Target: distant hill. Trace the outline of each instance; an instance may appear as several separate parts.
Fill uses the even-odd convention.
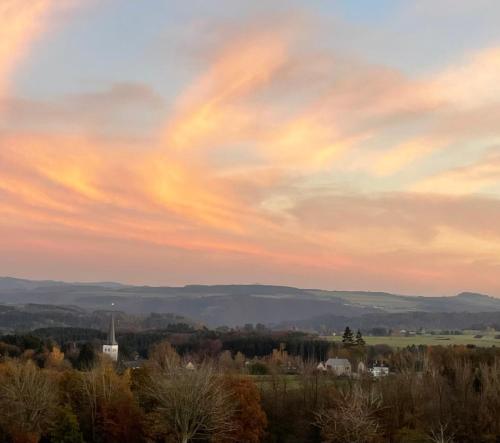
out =
[[[49,305],[68,305],[88,311],[108,310],[113,302],[116,309],[131,315],[147,315],[151,313],[173,313],[210,326],[228,325],[233,326],[249,323],[280,324],[298,322],[326,315],[348,318],[357,318],[370,314],[389,314],[414,312],[451,313],[500,312],[500,300],[486,295],[470,293],[463,293],[453,297],[430,297],[401,295],[380,292],[346,291],[331,291],[267,285],[190,285],[182,287],[157,287],[124,285],[117,283],[68,283],[52,281],[35,281],[0,277],[0,303],[7,305],[25,305],[31,303]]]
[[[24,305],[0,305],[0,334],[17,332],[21,333],[41,328],[75,328],[92,329],[107,331],[109,326],[110,311],[106,310],[89,311],[75,306],[70,306],[28,303]],[[153,313],[141,316],[127,314],[120,311],[114,311],[117,327],[121,332],[125,331],[132,332],[152,330],[173,330],[200,329],[202,325],[179,315],[168,313]]]

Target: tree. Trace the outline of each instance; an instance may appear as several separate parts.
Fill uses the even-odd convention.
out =
[[[359,443],[370,443],[376,441],[379,436],[378,434],[379,424],[375,417],[375,413],[380,407],[381,402],[379,397],[363,390],[361,386],[357,385],[350,390],[341,393],[340,398],[336,399],[334,407],[322,410],[316,414],[315,424],[320,429],[323,442],[328,443],[342,442]]]
[[[226,440],[222,440],[229,442],[257,443],[262,440],[267,423],[267,417],[261,406],[261,400],[259,391],[251,378],[232,377],[225,380],[225,385],[233,394],[236,405],[236,409],[232,419],[235,427]]]
[[[59,408],[55,422],[50,433],[50,443],[83,443],[83,436],[80,429],[77,417],[69,406],[65,406],[60,408]]]
[[[85,436],[94,442],[98,436],[100,441],[122,443],[139,441],[141,429],[141,412],[130,388],[131,382],[128,370],[122,376],[116,373],[111,362],[103,359],[92,370],[79,374],[79,381],[73,394],[73,402],[78,413]]]
[[[227,372],[231,372],[235,367],[235,363],[233,359],[230,351],[226,350],[219,355],[218,363],[221,370],[227,373]]]
[[[235,365],[237,369],[241,370],[245,367],[245,363],[246,359],[244,355],[240,352],[238,351],[235,356],[234,359]]]
[[[349,327],[348,325],[345,329],[342,339],[343,344],[347,346],[353,345],[354,343],[354,337],[353,333]]]
[[[57,392],[57,386],[45,371],[40,370],[31,360],[25,363],[14,361],[4,364],[0,375],[0,424],[10,435],[14,443],[34,443],[38,442],[42,434],[53,422],[58,399]]]
[[[453,443],[454,441],[454,437],[453,433],[448,432],[447,429],[448,426],[441,423],[439,423],[439,425],[436,429],[432,429],[429,435],[429,439],[431,443]]]
[[[170,371],[180,366],[180,358],[178,354],[168,341],[165,340],[161,342],[154,345],[151,349],[149,355],[149,359],[150,363],[154,365],[158,369],[162,371]]]
[[[90,343],[84,343],[81,347],[76,363],[76,368],[83,370],[89,369],[95,364],[96,360],[96,354],[93,347]]]
[[[195,370],[186,370],[180,367],[170,371],[151,371],[143,380],[138,393],[144,407],[148,413],[148,417],[154,437],[164,439],[170,436],[180,443],[186,443],[195,439],[204,439],[221,440],[235,429],[232,420],[235,410],[235,403],[231,393],[224,385],[222,378],[214,370],[211,366],[204,364]]]
[[[56,370],[60,370],[65,369],[66,365],[64,359],[64,354],[58,346],[54,346],[51,351],[47,356],[45,362],[44,367]]]
[[[356,340],[355,341],[356,345],[360,346],[364,346],[365,344],[365,340],[363,338],[361,331],[358,329],[356,336]]]

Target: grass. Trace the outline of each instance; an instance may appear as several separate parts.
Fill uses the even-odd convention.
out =
[[[493,334],[487,334],[479,332],[475,332],[461,335],[433,335],[429,334],[417,335],[413,335],[408,337],[402,336],[375,337],[371,336],[367,336],[363,337],[368,345],[384,344],[396,348],[402,348],[413,345],[439,345],[443,346],[454,345],[466,345],[471,344],[480,347],[500,346],[500,339],[495,339]],[[337,342],[341,342],[342,336],[334,336],[322,337]],[[475,338],[475,335],[482,335],[482,338]]]

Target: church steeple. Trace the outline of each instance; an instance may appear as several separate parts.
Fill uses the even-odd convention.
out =
[[[114,311],[111,314],[109,330],[108,334],[107,341],[102,347],[103,353],[107,355],[114,361],[118,361],[118,344],[116,340],[115,334]]]
[[[118,343],[116,342],[115,333],[114,313],[111,314],[111,318],[110,325],[108,335],[108,345],[117,345]]]

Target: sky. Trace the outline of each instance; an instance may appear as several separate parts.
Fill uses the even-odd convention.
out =
[[[138,284],[165,285],[234,283],[281,284],[312,288],[366,290],[425,295],[449,295],[468,290],[500,296],[500,7],[497,0],[290,0],[284,1],[206,0],[0,0],[0,275],[73,281],[116,281]]]

